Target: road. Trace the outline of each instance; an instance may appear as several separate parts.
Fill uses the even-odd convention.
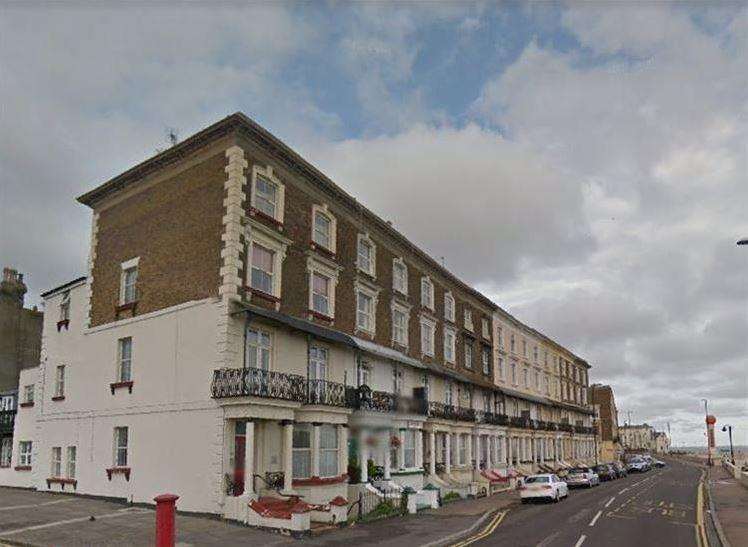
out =
[[[604,483],[592,489],[576,489],[571,491],[569,498],[556,504],[530,504],[508,511],[491,533],[482,537],[476,535],[457,544],[463,547],[501,546],[564,547],[598,546],[613,547],[681,546],[698,547],[695,526],[697,489],[702,470],[696,467],[669,458],[668,467]]]

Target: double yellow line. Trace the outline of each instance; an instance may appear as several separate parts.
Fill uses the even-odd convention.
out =
[[[695,528],[696,542],[698,547],[710,547],[705,528],[703,514],[703,504],[704,474],[703,470],[697,487],[696,523]]]
[[[480,532],[461,541],[450,546],[451,547],[464,547],[482,539],[492,534],[501,523],[508,511],[503,511],[497,513],[486,527]]]

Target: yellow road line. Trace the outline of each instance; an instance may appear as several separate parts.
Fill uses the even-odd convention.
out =
[[[709,544],[705,529],[703,517],[703,492],[704,484],[703,482],[704,474],[703,470],[697,487],[696,527],[695,533],[698,547],[709,547]]]
[[[471,544],[492,534],[498,526],[503,520],[508,511],[504,511],[498,513],[486,527],[483,531],[462,541],[452,545],[451,547],[464,547]]]

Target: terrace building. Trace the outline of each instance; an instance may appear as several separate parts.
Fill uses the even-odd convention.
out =
[[[607,385],[597,384],[593,384],[589,389],[591,403],[597,408],[598,422],[597,432],[598,438],[598,446],[600,461],[607,462],[619,461],[623,454],[623,448],[620,437],[618,425],[618,414],[612,387]]]
[[[408,487],[428,501],[426,486],[469,496],[491,491],[490,470],[527,472],[592,458],[592,411],[587,399],[588,364],[551,340],[514,319],[486,297],[462,282],[271,134],[242,114],[234,114],[78,198],[94,210],[88,276],[45,293],[46,318],[36,408],[19,423],[36,423],[30,484],[39,489],[67,490],[144,502],[164,491],[178,492],[182,510],[214,513],[256,525],[306,530],[310,520],[339,521],[345,518],[348,500],[360,491],[397,493]],[[503,349],[508,336],[521,337],[538,355]],[[519,383],[505,376],[509,361],[523,367]],[[530,371],[548,379],[531,385]],[[65,305],[69,319],[62,329],[59,322]]]
[[[639,452],[649,452],[655,450],[655,431],[653,427],[645,423],[640,425],[634,425],[626,424],[619,429],[621,440],[623,447],[626,451]]]

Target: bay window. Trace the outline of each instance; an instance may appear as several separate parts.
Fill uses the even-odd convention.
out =
[[[416,431],[408,429],[403,433],[404,441],[404,459],[403,466],[406,468],[415,468],[416,440]]]
[[[309,478],[311,475],[312,435],[311,426],[308,424],[296,424],[293,429],[292,466],[292,474],[293,478]]]
[[[320,477],[333,477],[339,475],[338,464],[338,450],[339,452],[337,429],[335,425],[324,425],[320,426],[319,466]]]

